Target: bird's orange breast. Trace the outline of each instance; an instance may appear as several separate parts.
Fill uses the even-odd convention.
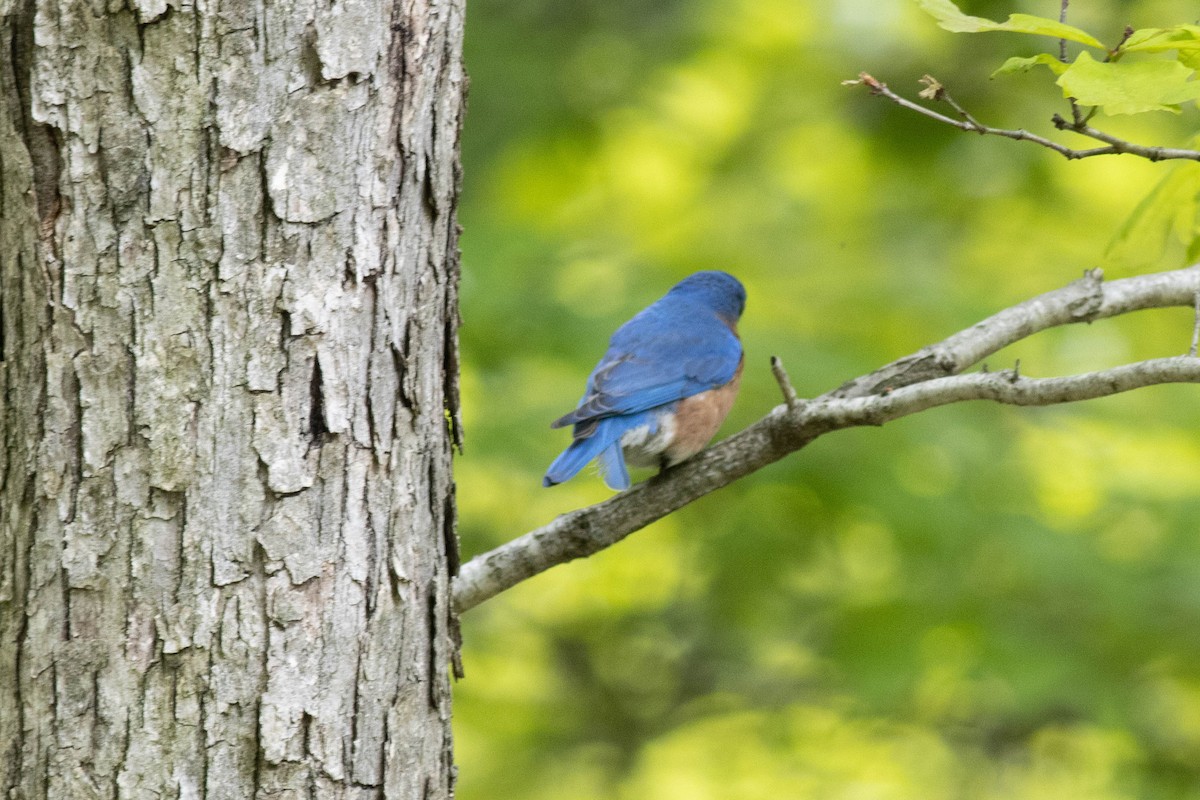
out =
[[[731,409],[739,389],[744,363],[744,355],[736,369],[734,377],[728,384],[680,400],[675,414],[673,439],[663,454],[668,467],[677,464],[704,449],[718,430]]]

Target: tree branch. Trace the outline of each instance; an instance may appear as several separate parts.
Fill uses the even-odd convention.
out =
[[[927,76],[923,81],[928,87],[920,93],[925,98],[948,102],[963,118],[955,119],[909,100],[895,93],[884,83],[864,72],[855,80],[843,81],[847,85],[866,85],[873,95],[881,96],[900,106],[964,131],[1032,142],[1054,151],[1071,160],[1114,154],[1132,154],[1154,161],[1181,159],[1188,160],[1200,160],[1200,151],[1181,148],[1172,148],[1141,145],[1124,140],[1087,125],[1087,118],[1077,114],[1074,122],[1056,114],[1051,119],[1057,129],[1069,131],[1103,142],[1108,146],[1080,150],[1071,148],[1023,129],[1002,129],[981,124],[952,100],[938,81]]]
[[[1200,265],[1184,269],[1103,283],[1100,270],[1092,270],[1070,284],[1004,310],[944,340],[854,380],[812,401],[780,405],[758,422],[687,461],[594,506],[572,511],[463,565],[454,585],[455,608],[462,612],[553,566],[595,553],[698,498],[786,456],[828,432],[848,427],[877,425],[933,407],[970,400],[986,400],[1015,405],[1046,405],[1092,399],[1155,384],[1179,382],[1200,383],[1200,359],[1189,355],[1150,360],[1077,376],[1039,379],[1023,378],[1012,372],[958,374],[1001,348],[1051,327],[1118,316],[1141,309],[1193,305],[1200,290]]]
[[[1198,348],[1200,348],[1200,290],[1196,291],[1194,305],[1194,315],[1193,334],[1190,348],[1188,354],[1194,357],[1198,355]]]

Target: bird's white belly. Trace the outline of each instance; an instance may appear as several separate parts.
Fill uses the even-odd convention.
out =
[[[639,467],[656,467],[661,466],[663,454],[675,440],[676,432],[676,422],[673,414],[663,414],[658,417],[655,431],[651,432],[652,426],[646,425],[626,431],[622,436],[620,441],[627,463]]]

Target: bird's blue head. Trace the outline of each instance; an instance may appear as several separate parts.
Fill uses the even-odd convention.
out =
[[[735,323],[740,317],[744,310],[746,299],[745,289],[735,277],[723,271],[702,271],[693,274],[678,283],[669,291],[668,295],[681,296],[705,304],[731,323]]]

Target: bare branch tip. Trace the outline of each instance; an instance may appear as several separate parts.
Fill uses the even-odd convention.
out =
[[[789,411],[793,411],[800,403],[796,392],[779,357],[772,355],[770,360],[772,372],[776,380],[779,385],[787,407]]]
[[[842,81],[842,85],[849,86],[865,85],[873,94],[879,94],[886,91],[886,85],[879,81],[868,73],[864,72],[860,72],[858,78],[854,79],[850,79]]]

